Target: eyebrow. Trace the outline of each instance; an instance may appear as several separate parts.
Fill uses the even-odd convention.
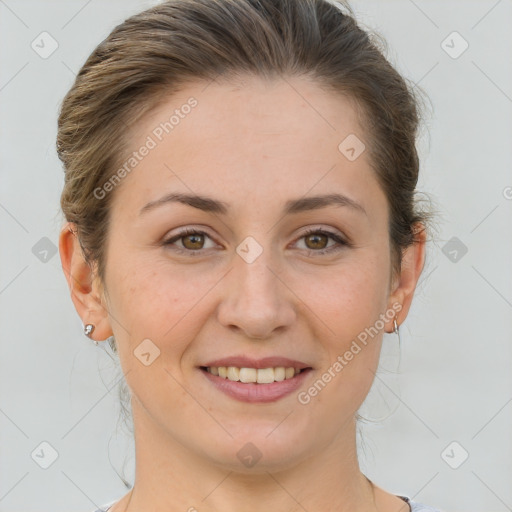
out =
[[[171,203],[181,203],[193,207],[202,211],[216,214],[227,215],[229,212],[230,205],[222,201],[203,196],[178,193],[170,193],[156,200],[149,202],[140,209],[139,216],[160,206]],[[290,200],[285,203],[283,214],[286,215],[324,208],[330,206],[345,206],[367,215],[366,211],[362,205],[347,196],[339,194],[329,194]]]

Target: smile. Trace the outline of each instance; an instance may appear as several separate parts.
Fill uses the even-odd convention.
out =
[[[231,397],[243,402],[271,402],[276,401],[288,395],[298,389],[312,369],[311,367],[300,369],[290,367],[260,368],[212,367],[200,367],[202,374],[219,390]]]

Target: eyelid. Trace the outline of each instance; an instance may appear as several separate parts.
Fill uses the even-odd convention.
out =
[[[190,235],[203,235],[207,237],[215,243],[217,243],[212,235],[202,227],[190,226],[186,226],[186,227],[179,229],[179,231],[172,235],[164,237],[162,244],[164,246],[173,246],[177,241]],[[174,250],[179,253],[199,254],[206,251],[211,248],[194,250],[186,249],[180,247],[174,246]]]
[[[300,234],[298,238],[300,238],[310,234],[320,232],[330,236],[337,237],[343,240],[343,242],[349,244],[348,238],[340,231],[334,228],[329,227],[325,227],[321,225],[313,226],[308,227]]]
[[[345,248],[353,246],[344,234],[336,230],[334,231],[330,228],[326,228],[322,226],[314,226],[308,228],[296,238],[297,242],[310,235],[319,233],[326,236],[335,242],[335,244],[326,248],[317,250],[311,249],[305,249],[309,254],[324,255],[331,253],[336,253]]]

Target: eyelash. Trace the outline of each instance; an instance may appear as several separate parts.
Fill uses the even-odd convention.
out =
[[[329,248],[317,250],[308,249],[308,255],[314,254],[315,255],[323,255],[341,250],[345,247],[351,247],[350,243],[343,239],[338,235],[332,232],[322,229],[312,228],[301,235],[298,240],[300,240],[312,234],[321,234],[326,236],[337,242],[338,246],[332,246]],[[173,245],[173,243],[180,239],[190,235],[204,235],[211,239],[211,237],[207,233],[199,229],[187,228],[171,238],[163,242],[164,247],[165,246]],[[174,246],[173,250],[181,254],[188,253],[188,255],[193,256],[199,255],[204,250],[200,249],[196,250],[185,249]]]

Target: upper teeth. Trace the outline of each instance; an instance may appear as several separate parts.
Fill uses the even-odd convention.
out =
[[[239,381],[245,383],[271,383],[275,381],[280,381],[294,377],[300,370],[293,367],[281,367],[260,369],[252,368],[224,367],[208,367],[207,369],[211,374],[226,378],[232,381]]]

